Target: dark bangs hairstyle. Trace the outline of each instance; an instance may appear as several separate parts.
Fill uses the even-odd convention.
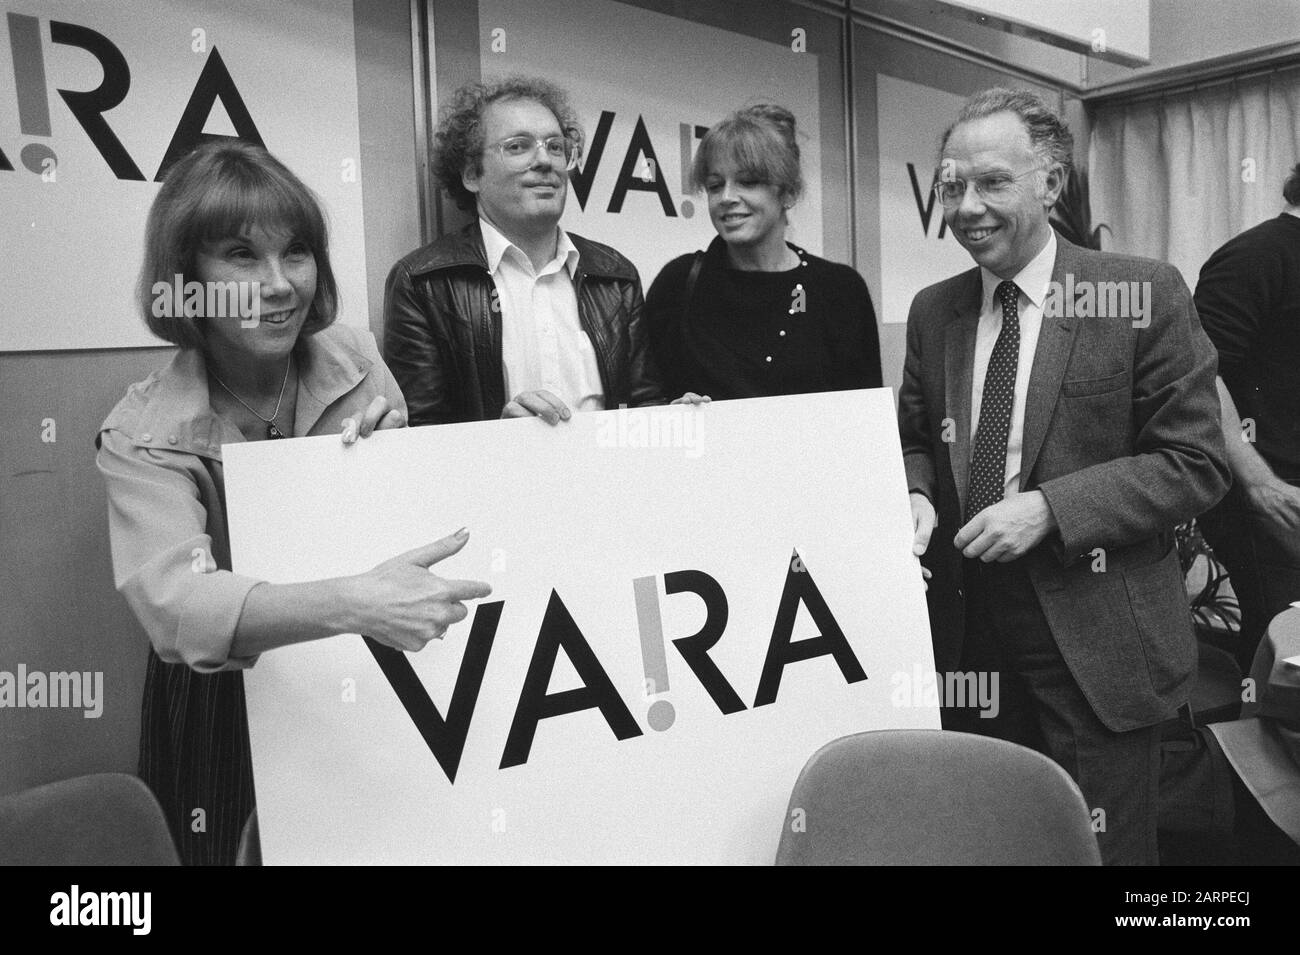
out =
[[[758,104],[741,109],[712,126],[703,138],[695,156],[691,172],[692,187],[698,192],[703,191],[710,174],[725,165],[732,165],[742,176],[775,186],[785,202],[791,204],[802,196],[804,188],[799,149],[795,133],[796,119],[787,108],[771,104]]]
[[[203,244],[238,235],[257,225],[269,231],[286,231],[311,248],[317,271],[316,293],[300,335],[311,335],[330,325],[337,315],[338,293],[328,254],[328,228],[317,196],[293,173],[261,146],[240,140],[227,139],[202,144],[172,166],[151,207],[146,223],[144,257],[137,287],[137,303],[150,330],[159,337],[182,347],[203,349],[202,317],[155,317],[153,286],[161,282],[171,287],[178,274],[182,283],[199,280],[195,268],[196,256]]]

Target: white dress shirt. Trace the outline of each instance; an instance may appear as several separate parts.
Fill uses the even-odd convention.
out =
[[[498,293],[501,311],[503,376],[507,401],[524,391],[547,390],[566,403],[575,412],[604,410],[604,396],[595,349],[580,322],[574,280],[580,255],[563,229],[558,227],[557,256],[537,272],[527,255],[490,223],[480,218],[488,265]]]
[[[1057,248],[1054,230],[1049,228],[1049,238],[1043,249],[1012,279],[1020,290],[1017,302],[1020,334],[1018,362],[1004,476],[1004,496],[1009,497],[1019,492],[1024,421],[1029,380],[1042,323],[1043,307],[1052,276]],[[987,269],[981,268],[983,295],[975,344],[971,404],[971,448],[973,453],[981,406],[983,388],[991,355],[1002,326],[1002,307],[994,293],[1003,280]]]

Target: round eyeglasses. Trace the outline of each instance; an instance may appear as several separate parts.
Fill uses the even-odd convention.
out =
[[[977,196],[986,201],[998,202],[1009,198],[1014,192],[1014,182],[1042,169],[1043,165],[1038,165],[1017,175],[1001,172],[989,173],[969,180],[974,186]],[[947,208],[954,208],[960,205],[966,195],[968,179],[951,178],[937,181],[932,188],[942,205]]]
[[[563,163],[566,170],[576,167],[581,151],[579,145],[564,136],[553,136],[542,139],[524,135],[510,137],[486,147],[498,151],[503,161],[509,166],[522,169],[530,165],[537,150],[542,149],[548,160],[553,164]]]

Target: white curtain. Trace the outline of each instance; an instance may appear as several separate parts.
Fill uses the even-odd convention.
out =
[[[1169,261],[1180,269],[1192,289],[1203,263],[1227,238],[1279,213],[1285,204],[1280,192],[1289,170],[1300,161],[1300,69],[1287,70],[1156,99],[1099,106],[1094,113],[1089,155],[1092,224],[1105,223],[1111,230],[1102,232],[1102,248]]]

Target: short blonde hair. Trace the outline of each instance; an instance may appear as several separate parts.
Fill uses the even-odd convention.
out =
[[[748,177],[775,186],[783,198],[792,202],[800,197],[804,190],[799,148],[795,133],[795,117],[787,108],[770,104],[757,104],[737,111],[711,127],[703,138],[695,156],[691,174],[693,189],[702,191],[711,172],[720,166],[729,163]]]

